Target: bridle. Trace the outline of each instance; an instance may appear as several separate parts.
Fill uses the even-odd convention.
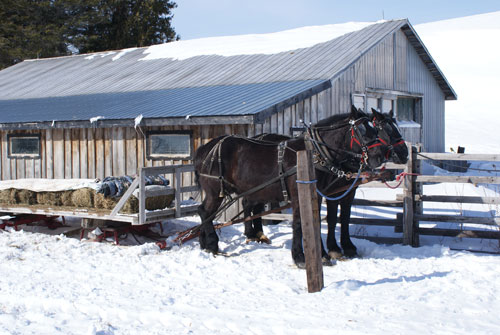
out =
[[[389,121],[385,119],[380,121],[374,116],[372,119],[372,124],[381,132],[385,133],[390,140],[391,143],[388,143],[383,139],[379,137],[379,139],[383,144],[387,146],[388,149],[385,158],[388,159],[391,155],[395,154],[394,147],[405,144],[404,140],[400,133],[394,125],[392,121]],[[393,136],[390,136],[384,128],[384,123],[392,128],[392,133],[397,132],[399,136],[393,140]]]
[[[305,140],[313,146],[313,162],[318,169],[334,173],[339,177],[345,177],[350,180],[352,173],[343,171],[340,167],[341,163],[346,162],[334,159],[333,155],[338,155],[342,153],[346,154],[351,162],[355,164],[359,164],[359,170],[363,170],[368,165],[368,151],[379,146],[384,145],[378,137],[374,140],[367,143],[358,126],[370,119],[364,116],[354,120],[349,118],[348,123],[340,125],[318,126],[314,125],[310,126],[306,126]],[[333,148],[324,142],[320,132],[333,131],[341,129],[349,126],[350,137],[351,135],[350,146],[350,150]],[[362,153],[360,154],[353,151],[354,142],[361,148]]]

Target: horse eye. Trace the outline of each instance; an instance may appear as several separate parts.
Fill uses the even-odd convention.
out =
[[[367,130],[364,124],[360,124],[358,127],[359,130],[362,136],[365,136],[367,132]]]
[[[391,126],[388,124],[384,124],[383,128],[386,133],[388,134],[392,134],[393,130]]]

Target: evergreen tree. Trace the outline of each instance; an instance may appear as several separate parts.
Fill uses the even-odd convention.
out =
[[[0,0],[0,69],[16,63],[24,59],[49,57],[65,55],[76,53],[83,53],[143,46],[167,42],[179,39],[171,25],[172,16],[172,10],[177,6],[175,2],[167,0],[6,0]]]

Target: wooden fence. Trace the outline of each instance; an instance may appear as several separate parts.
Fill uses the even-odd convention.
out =
[[[397,195],[396,200],[390,201],[355,199],[354,205],[363,206],[393,207],[401,209],[393,219],[377,219],[351,218],[351,224],[386,226],[394,227],[394,231],[403,233],[401,237],[366,236],[353,234],[353,237],[365,238],[380,243],[401,243],[419,247],[419,235],[443,236],[447,237],[493,239],[500,240],[500,232],[498,228],[500,224],[500,218],[493,214],[489,216],[474,216],[457,214],[453,215],[435,214],[424,214],[425,203],[431,202],[447,204],[454,203],[460,206],[464,204],[479,204],[500,205],[500,197],[457,195],[430,195],[424,194],[423,187],[426,184],[444,183],[500,184],[500,177],[473,175],[469,171],[468,175],[425,175],[422,171],[422,161],[426,160],[436,164],[459,167],[463,167],[465,162],[477,161],[500,162],[500,155],[473,154],[433,153],[421,152],[417,146],[409,146],[411,154],[407,165],[389,165],[388,167],[394,169],[403,169],[408,174],[399,188],[402,193]],[[457,223],[458,228],[419,227],[421,222],[448,223]],[[379,182],[373,182],[360,187],[387,187]],[[475,228],[473,229],[460,227],[464,223]],[[497,229],[483,229],[484,225],[493,226]]]

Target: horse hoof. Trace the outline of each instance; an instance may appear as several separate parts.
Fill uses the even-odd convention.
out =
[[[356,250],[348,249],[346,250],[344,250],[344,256],[348,258],[354,258],[358,257],[357,251]]]
[[[306,265],[305,262],[295,262],[295,266],[296,264],[297,268],[302,269],[306,269]]]
[[[331,259],[336,260],[341,259],[343,256],[341,252],[335,251],[329,251],[328,254],[329,255]]]
[[[245,242],[247,244],[251,242],[256,242],[259,240],[256,238],[247,238]]]
[[[218,249],[216,250],[206,248],[202,250],[213,255],[214,256],[218,255],[219,253]]]
[[[257,241],[261,243],[271,244],[272,243],[270,239],[262,232],[259,232],[255,235],[257,235]]]
[[[326,257],[322,257],[322,265],[325,266],[332,266],[335,264],[333,263],[332,263],[331,259],[330,259]]]

